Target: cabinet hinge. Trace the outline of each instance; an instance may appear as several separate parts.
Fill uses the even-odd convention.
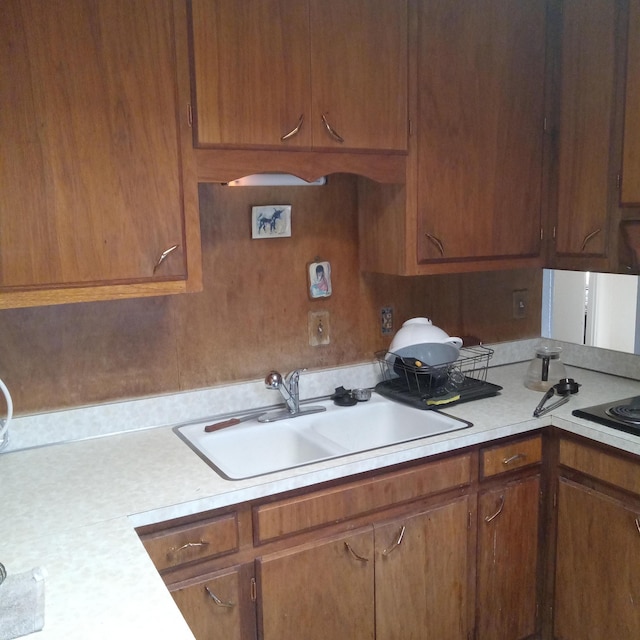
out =
[[[257,600],[257,589],[256,582],[255,578],[252,577],[250,583],[250,598],[252,602],[256,602]]]
[[[544,229],[542,226],[540,229],[540,239],[541,241],[544,240]]]
[[[619,172],[616,176],[616,189],[619,191],[621,188],[621,175]]]

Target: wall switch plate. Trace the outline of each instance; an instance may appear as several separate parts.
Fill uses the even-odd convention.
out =
[[[381,331],[382,335],[390,335],[393,331],[393,307],[382,307],[381,310],[380,315]]]
[[[521,319],[526,318],[528,306],[528,292],[527,288],[522,290],[514,290],[512,296],[512,314],[514,319]]]
[[[309,346],[320,346],[330,344],[330,316],[328,311],[324,310],[325,311],[309,311],[308,316],[308,324]]]

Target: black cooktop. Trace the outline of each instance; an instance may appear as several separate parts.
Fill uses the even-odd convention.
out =
[[[599,405],[574,410],[572,414],[578,417],[584,418],[615,429],[624,431],[631,434],[640,435],[640,395],[616,401],[612,401]]]

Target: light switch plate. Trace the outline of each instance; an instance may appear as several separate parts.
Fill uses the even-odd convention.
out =
[[[308,324],[309,346],[320,346],[330,344],[330,316],[328,311],[324,310],[319,310],[317,311],[309,311],[308,316]]]

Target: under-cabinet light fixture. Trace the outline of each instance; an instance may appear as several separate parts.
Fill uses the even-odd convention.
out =
[[[312,182],[309,182],[291,174],[277,173],[262,173],[250,175],[228,182],[226,186],[321,186],[326,184],[326,177],[322,177]]]

